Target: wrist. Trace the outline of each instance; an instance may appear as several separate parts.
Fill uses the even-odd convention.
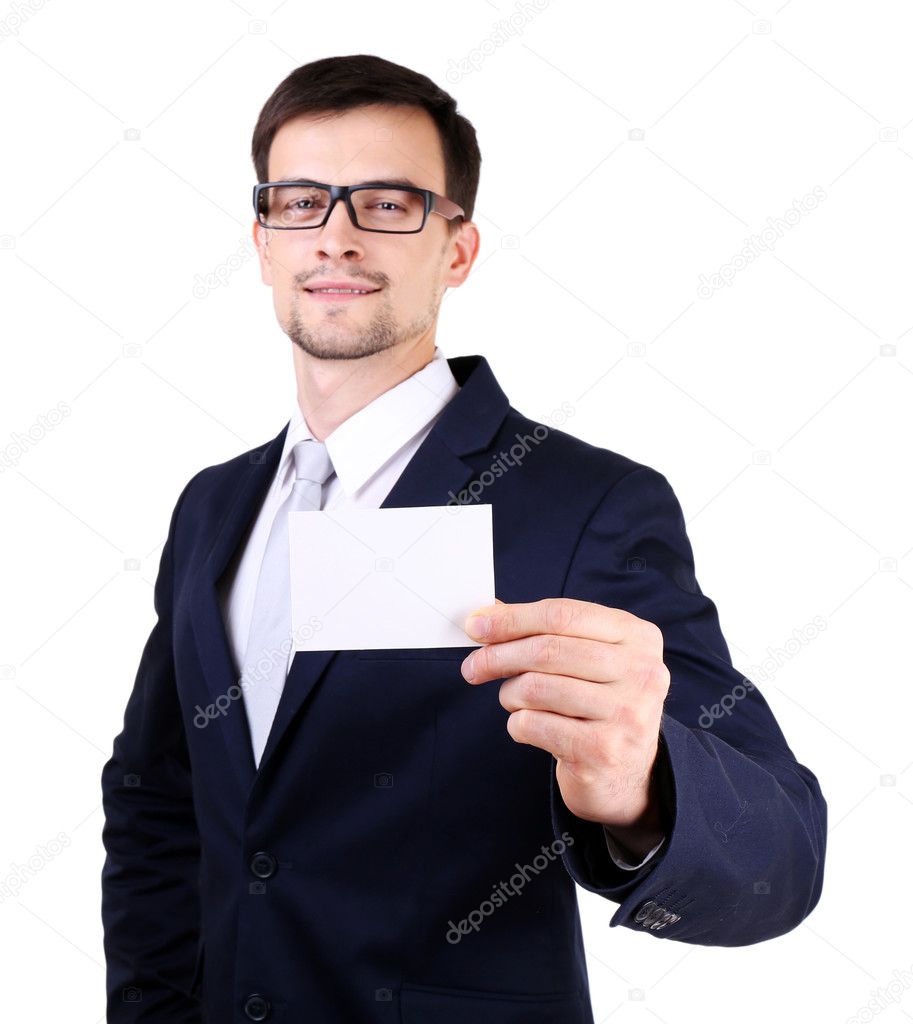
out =
[[[610,836],[635,859],[639,861],[659,843],[667,837],[670,830],[671,810],[666,801],[666,791],[660,776],[665,765],[659,762],[664,752],[659,752],[651,772],[646,808],[639,817],[623,824],[603,822],[603,827]]]

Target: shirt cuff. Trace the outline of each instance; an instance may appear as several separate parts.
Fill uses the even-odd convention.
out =
[[[613,861],[618,867],[628,870],[637,870],[653,857],[666,840],[666,836],[648,852],[638,864],[632,864],[627,861],[618,844],[610,834],[607,828],[603,825],[603,831],[609,853]]]

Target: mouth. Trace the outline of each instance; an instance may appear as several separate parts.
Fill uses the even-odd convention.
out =
[[[313,298],[318,301],[343,302],[352,301],[356,299],[370,296],[380,291],[380,289],[339,289],[329,288],[311,289],[305,288],[304,290]]]

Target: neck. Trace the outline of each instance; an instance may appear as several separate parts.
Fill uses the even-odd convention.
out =
[[[309,430],[316,439],[322,442],[343,422],[383,393],[414,374],[430,362],[434,354],[435,343],[433,338],[424,337],[412,342],[396,344],[392,348],[358,359],[316,359],[296,346],[292,346],[297,388],[297,400]]]

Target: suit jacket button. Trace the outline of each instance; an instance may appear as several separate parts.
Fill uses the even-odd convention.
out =
[[[270,878],[276,872],[277,866],[276,859],[270,853],[263,851],[258,851],[252,857],[250,863],[250,869],[255,876],[262,879]]]
[[[649,900],[640,906],[635,915],[634,920],[637,922],[643,922],[657,906],[656,902],[653,900]]]
[[[262,995],[255,993],[248,996],[244,1004],[244,1012],[247,1018],[254,1021],[263,1021],[267,1019],[269,1015],[270,1007],[269,1001]]]

